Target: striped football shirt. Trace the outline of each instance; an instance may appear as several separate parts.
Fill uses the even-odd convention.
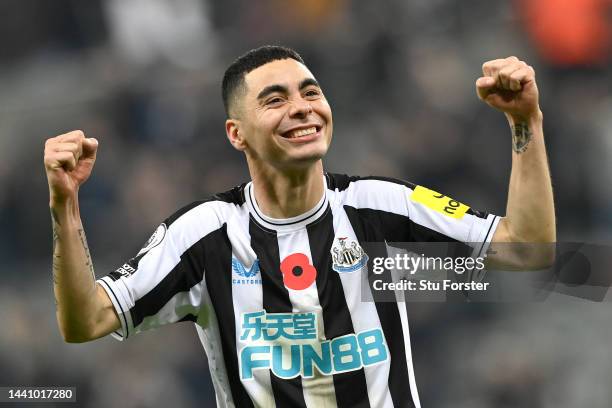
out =
[[[207,356],[218,407],[420,407],[412,362],[406,302],[364,301],[362,290],[370,290],[362,272],[374,255],[363,250],[365,242],[464,242],[472,257],[484,256],[499,220],[497,216],[476,211],[463,204],[423,187],[393,179],[374,177],[355,177],[325,173],[325,194],[313,209],[299,216],[287,219],[273,219],[262,213],[255,200],[252,182],[184,207],[163,222],[136,256],[97,282],[107,291],[121,322],[121,328],[111,335],[121,341],[140,332],[167,324],[185,321],[193,322]]]

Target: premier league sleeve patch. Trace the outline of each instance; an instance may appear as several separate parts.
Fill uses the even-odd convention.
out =
[[[145,254],[158,245],[162,242],[166,234],[167,228],[165,224],[166,223],[162,223],[156,230],[149,239],[146,243],[144,247],[138,252],[137,257]]]

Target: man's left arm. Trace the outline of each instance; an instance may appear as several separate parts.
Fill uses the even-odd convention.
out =
[[[543,134],[543,116],[539,107],[537,87],[533,68],[515,57],[489,61],[483,64],[483,76],[477,79],[476,88],[479,98],[491,106],[503,112],[508,120],[512,133],[512,164],[506,214],[500,221],[492,240],[493,243],[514,243],[494,246],[494,254],[489,256],[487,264],[494,267],[526,269],[533,269],[550,266],[554,259],[554,244],[544,245],[556,241],[555,214],[551,181]]]

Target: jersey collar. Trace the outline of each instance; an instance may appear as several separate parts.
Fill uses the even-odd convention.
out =
[[[266,228],[277,231],[292,231],[300,229],[320,218],[325,212],[328,206],[327,187],[327,181],[325,176],[323,176],[324,182],[324,191],[323,195],[317,204],[311,209],[300,215],[294,217],[283,219],[273,218],[265,215],[259,207],[255,199],[254,190],[252,181],[247,184],[245,188],[245,196],[248,209],[253,218],[257,223]]]

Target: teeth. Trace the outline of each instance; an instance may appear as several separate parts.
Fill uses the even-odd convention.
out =
[[[312,134],[316,132],[316,127],[312,127],[310,128],[297,130],[290,133],[289,137],[291,138],[295,138],[307,135]]]

